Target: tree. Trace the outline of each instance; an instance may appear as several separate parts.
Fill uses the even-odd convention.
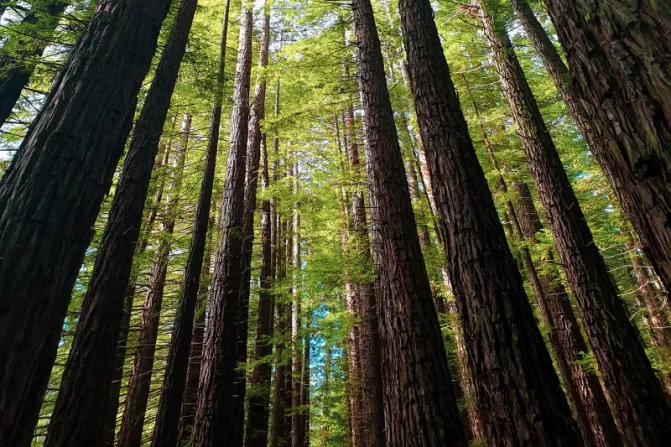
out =
[[[594,5],[586,1],[547,0],[546,5],[560,41],[567,55],[571,82],[564,81],[568,104],[595,156],[641,240],[643,248],[667,290],[671,290],[671,229],[668,224],[668,210],[671,203],[671,190],[669,179],[671,175],[669,148],[671,144],[671,106],[668,84],[661,81],[669,76],[669,66],[659,61],[666,60],[671,52],[671,45],[663,36],[671,24],[671,5],[668,0],[658,1],[645,0],[637,1],[634,6],[621,8],[613,3]],[[562,70],[555,59],[554,70]]]
[[[221,208],[221,241],[215,257],[211,294],[208,309],[209,316],[203,355],[198,403],[194,425],[192,444],[196,447],[207,447],[221,442],[225,445],[233,440],[226,422],[231,423],[235,420],[236,405],[233,393],[235,387],[234,380],[236,364],[236,325],[242,273],[239,259],[242,254],[244,201],[245,157],[247,140],[251,62],[252,14],[251,6],[243,2],[241,17],[241,27],[234,93],[234,105],[231,120],[231,132],[224,190],[224,197]]]
[[[200,327],[194,328],[194,319],[199,292],[207,294],[207,289],[201,291],[201,278],[203,262],[209,262],[209,256],[205,256],[207,238],[218,148],[221,122],[229,12],[231,0],[227,0],[224,9],[214,101],[210,124],[209,135],[203,174],[199,196],[192,229],[192,239],[182,285],[180,305],[176,317],[161,396],[161,400],[152,442],[156,446],[171,447],[176,445],[179,438],[184,439],[179,433],[180,412],[183,408],[189,368],[198,369],[197,365],[189,365],[189,353],[194,350],[199,351],[203,348],[192,343],[192,334],[196,334],[196,340],[200,345],[205,330]],[[204,325],[204,310],[201,310],[201,319],[200,324]],[[187,416],[188,423],[192,419]]]
[[[513,445],[518,442],[536,445],[579,445],[581,441],[540,334],[535,324],[522,282],[509,249],[481,168],[475,154],[442,51],[429,1],[400,1],[399,7],[412,88],[416,103],[416,110],[440,216],[441,231],[444,237],[450,277],[462,322],[469,354],[469,368],[474,380],[481,419],[485,420],[484,435],[490,445]],[[497,384],[515,383],[519,394],[503,394]],[[538,414],[546,415],[539,424]],[[513,368],[503,367],[504,364],[517,365]]]
[[[127,292],[133,256],[136,252],[135,242],[139,236],[144,206],[162,131],[195,11],[197,1],[185,0],[182,4],[146,101],[135,128],[124,168],[110,212],[110,216],[92,275],[92,279],[84,301],[76,335],[61,384],[60,397],[55,407],[46,445],[61,445],[68,442],[77,442],[82,444],[99,443],[107,433],[103,433],[103,417],[105,411],[111,413],[116,424],[116,411],[109,411],[105,403],[114,378],[120,380],[115,371],[123,367],[123,363],[110,367],[116,353],[119,332],[125,329],[127,337],[133,294]]]
[[[3,312],[0,318],[0,339],[6,340],[0,349],[2,368],[0,411],[3,415],[0,427],[0,444],[20,446],[28,444],[58,346],[60,333],[73,286],[84,255],[92,236],[91,229],[129,133],[141,83],[148,70],[155,50],[160,27],[170,5],[168,0],[152,0],[144,2],[104,0],[100,3],[87,29],[76,45],[12,163],[0,181],[0,251],[3,255],[0,265],[0,293]],[[135,49],[131,55],[125,52],[130,46]]]
[[[373,249],[381,251],[383,277],[378,276],[377,291],[387,288],[378,298],[385,399],[386,437],[390,445],[413,443],[424,445],[465,445],[463,430],[460,423],[438,321],[422,256],[406,178],[386,83],[382,56],[371,4],[366,0],[358,0],[353,3],[354,19],[358,50],[358,71],[365,126],[367,167],[370,202],[377,210],[371,216],[373,230]]]
[[[660,445],[667,436],[666,429],[657,428],[671,425],[671,410],[633,326],[619,296],[618,290],[596,245],[563,167],[560,159],[514,51],[503,24],[493,16],[497,10],[482,0],[480,14],[487,37],[490,42],[494,58],[538,192],[547,214],[548,220],[568,282],[580,308],[586,333],[602,374],[605,386],[614,404],[614,415],[620,423],[625,442],[633,444]],[[635,421],[658,421],[652,424]],[[631,390],[626,395],[621,389]]]

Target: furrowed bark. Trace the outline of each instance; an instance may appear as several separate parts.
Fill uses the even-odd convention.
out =
[[[181,412],[179,422],[179,428],[178,443],[187,443],[190,439],[192,432],[196,409],[198,395],[200,374],[206,319],[206,311],[209,292],[212,257],[213,235],[216,229],[213,215],[209,221],[208,239],[199,281],[197,308],[192,331],[187,378],[181,405]]]
[[[30,443],[32,432],[56,353],[69,300],[83,257],[92,237],[92,228],[130,131],[141,83],[148,71],[156,46],[160,28],[169,8],[170,0],[151,0],[140,2],[129,0],[101,0],[87,29],[76,45],[10,166],[0,181],[0,286],[0,339],[5,341],[0,347],[0,445],[24,446]],[[112,360],[118,327],[110,337]]]
[[[671,290],[671,139],[671,96],[669,90],[671,42],[668,38],[668,31],[671,27],[671,2],[667,0],[637,0],[630,2],[593,2],[585,0],[546,0],[545,3],[567,57],[569,71],[563,70],[558,57],[544,57],[549,72],[559,74],[554,77],[560,91],[567,92],[563,96],[591,149],[641,240],[641,244],[667,291]],[[649,430],[655,431],[657,425],[648,420]],[[661,435],[668,437],[670,432],[662,429]]]
[[[615,418],[619,422],[625,444],[661,446],[671,433],[671,409],[666,401],[666,397],[646,355],[637,333],[619,296],[619,292],[594,241],[554,145],[503,25],[494,16],[496,9],[487,10],[488,4],[480,0],[480,15],[493,52],[494,58],[540,198],[547,213],[548,221],[568,283],[577,301],[585,330],[613,405]]]
[[[370,216],[373,222],[373,246],[379,244],[377,260],[382,262],[378,281],[379,323],[385,379],[385,396],[386,440],[390,445],[465,446],[463,430],[460,423],[438,320],[432,300],[430,285],[423,260],[406,177],[387,87],[381,50],[371,4],[368,0],[357,0],[352,3],[358,50],[359,78],[366,135],[366,154],[370,204],[377,211]]]
[[[176,152],[169,185],[167,202],[163,210],[161,230],[150,274],[149,287],[143,306],[138,343],[125,401],[125,406],[119,436],[119,447],[139,447],[142,442],[143,429],[154,363],[156,345],[172,240],[178,203],[181,190],[185,159],[191,130],[192,116],[185,112],[182,124],[182,139]]]
[[[411,83],[419,126],[440,219],[441,232],[444,238],[449,275],[463,326],[469,366],[475,386],[485,439],[491,446],[573,446],[581,444],[581,439],[534,318],[520,276],[509,248],[483,172],[477,159],[450,75],[433,18],[429,0],[400,0],[399,6]]]
[[[199,197],[192,229],[192,237],[181,292],[181,298],[176,317],[171,342],[152,444],[155,447],[174,447],[180,437],[180,412],[186,392],[190,353],[193,345],[191,340],[196,330],[202,343],[203,332],[194,328],[194,317],[198,299],[203,262],[205,258],[205,253],[213,190],[221,120],[225,70],[225,62],[230,0],[227,0],[224,7],[224,15],[221,35],[216,87],[203,175]],[[192,425],[192,418],[188,416],[183,427]]]
[[[215,259],[211,294],[208,309],[208,329],[206,334],[200,382],[200,388],[192,441],[193,447],[210,447],[216,444],[223,446],[234,445],[234,438],[231,434],[237,408],[235,402],[236,338],[236,327],[242,272],[240,262],[244,237],[244,202],[245,160],[248,126],[252,31],[252,6],[246,2],[242,4],[240,36],[234,93],[234,101],[224,195],[221,212],[222,235]]]
[[[265,199],[262,204],[261,221],[261,263],[258,319],[253,360],[260,363],[255,364],[250,384],[250,395],[248,405],[248,418],[245,445],[249,447],[267,447],[270,395],[271,365],[267,358],[272,354],[272,344],[268,341],[273,332],[274,297],[271,290],[273,278],[272,251],[272,216],[270,199]],[[266,81],[264,77],[257,82],[250,123],[250,135],[248,139],[248,147],[254,158],[259,151],[262,162],[261,179],[263,188],[267,190],[270,186],[268,159],[265,134],[261,134],[260,123],[264,117],[264,107],[266,92]],[[251,188],[256,189],[256,183],[252,177],[258,169],[258,162],[248,160],[248,180],[249,196],[246,200],[247,238],[253,238],[253,208],[248,208],[256,199],[256,193],[252,194]],[[270,9],[265,9],[258,66],[262,68],[268,64],[268,54],[270,39]],[[247,249],[251,261],[251,250],[252,240],[249,240]],[[247,281],[247,294],[248,296],[249,281]]]
[[[127,287],[131,273],[133,255],[144,251],[144,247],[136,246],[140,232],[144,206],[162,131],[167,115],[171,97],[177,78],[196,7],[196,0],[184,0],[182,4],[135,129],[110,211],[110,216],[98,253],[87,292],[83,304],[72,347],[61,383],[61,387],[50,425],[46,445],[55,446],[73,443],[93,445],[114,440],[109,433],[116,426],[116,411],[105,405],[106,400],[111,407],[116,402],[117,407],[123,360],[117,356],[125,353],[125,341],[117,338],[121,329],[126,327],[126,339],[130,315],[123,310],[124,303],[130,313],[135,287],[134,283]],[[154,211],[146,227],[151,227],[156,215]],[[117,343],[123,343],[122,352],[118,353]],[[160,206],[160,190],[156,207]],[[110,419],[105,424],[105,412]]]

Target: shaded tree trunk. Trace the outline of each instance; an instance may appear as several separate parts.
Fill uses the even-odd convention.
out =
[[[382,347],[378,325],[378,305],[373,283],[359,282],[354,286],[357,292],[356,313],[360,320],[357,352],[360,371],[359,402],[358,414],[357,424],[353,431],[359,434],[354,440],[354,446],[378,447],[385,445],[384,426],[384,413],[380,351]],[[364,265],[372,264],[371,250],[366,215],[364,193],[359,190],[351,193],[352,202],[351,211],[354,236],[354,248],[359,254]],[[351,173],[358,182],[365,182],[365,174],[361,170],[358,145],[355,131],[353,110],[351,102],[345,110],[345,130],[347,137],[347,154]]]
[[[31,76],[57,28],[61,16],[70,1],[64,0],[57,0],[34,6],[27,12],[20,25],[21,29],[3,43],[3,48],[16,47],[23,49],[16,54],[10,54],[0,48],[0,127],[4,124],[11,114],[13,108],[18,101],[23,90],[28,84]],[[0,6],[0,19],[3,14],[7,4]]]
[[[92,228],[129,134],[142,80],[147,73],[154,53],[161,24],[169,8],[170,0],[150,0],[139,3],[131,0],[101,0],[89,25],[76,45],[10,166],[0,181],[0,251],[3,255],[0,264],[0,339],[7,341],[0,346],[0,445],[24,446],[30,443],[33,428],[56,354],[67,306],[86,250],[92,237]],[[110,335],[110,358],[113,362],[118,327]],[[120,285],[122,292],[127,284],[125,280]],[[119,302],[120,315],[123,301],[122,297]],[[41,293],[34,294],[38,285]]]
[[[247,364],[249,307],[252,257],[254,236],[254,218],[257,205],[257,197],[261,141],[264,137],[261,132],[260,123],[264,119],[266,84],[263,79],[256,83],[254,99],[251,107],[247,143],[244,203],[244,238],[242,250],[241,264],[242,274],[238,307],[237,336],[237,363],[240,367],[235,371],[236,376],[235,381],[236,390],[234,394],[237,407],[233,429],[234,445],[243,446],[244,430],[244,411],[245,403],[247,370],[241,366]],[[269,27],[269,14],[264,11],[264,24],[260,43],[259,62],[258,66],[262,68],[267,65],[270,34]]]
[[[625,443],[635,445],[662,445],[671,433],[671,412],[663,392],[621,300],[616,286],[594,241],[554,145],[503,25],[491,15],[496,13],[485,9],[485,2],[480,0],[481,13],[486,35],[490,42],[496,64],[540,198],[546,211],[550,228],[570,287],[578,303],[586,333],[614,408],[614,414],[620,425]]]
[[[422,256],[405,173],[386,82],[382,56],[371,4],[368,0],[356,0],[353,4],[355,31],[357,40],[360,86],[366,134],[366,153],[370,206],[377,211],[370,216],[373,222],[373,245],[379,252],[377,259],[383,262],[376,284],[382,295],[378,296],[383,367],[385,371],[384,396],[387,444],[396,445],[449,446],[465,446],[463,430],[460,423],[438,320],[433,304],[429,282]]]
[[[440,218],[441,232],[444,238],[450,277],[462,322],[468,354],[469,369],[474,381],[485,438],[491,446],[525,445],[532,446],[574,446],[582,443],[536,323],[524,289],[522,280],[507,244],[485,177],[477,159],[441,47],[429,0],[400,0],[399,6],[410,77],[419,125]]]
[[[103,439],[103,446],[113,446],[115,442],[117,425],[117,417],[119,408],[120,396],[130,330],[130,323],[136,292],[136,273],[131,271],[131,276],[125,292],[125,301],[120,332],[118,337],[114,369],[110,384],[110,388],[105,416]],[[159,180],[159,185],[145,225],[145,237],[137,243],[134,259],[142,256],[148,244],[147,236],[151,234],[157,215],[157,210],[160,205],[162,198],[165,176],[163,175]],[[171,135],[168,144],[161,145],[160,151],[163,155],[160,167],[167,167],[169,159],[172,139]],[[172,118],[173,130],[176,119]]]
[[[198,396],[199,384],[206,319],[206,312],[209,290],[212,258],[213,234],[216,230],[214,218],[210,215],[209,224],[208,239],[199,281],[198,300],[197,308],[193,325],[187,372],[187,379],[182,400],[180,413],[178,443],[187,443],[190,439],[192,433]]]
[[[549,0],[545,3],[567,57],[570,75],[546,44],[540,44],[549,52],[539,52],[595,156],[641,240],[643,248],[667,290],[671,290],[671,229],[669,211],[671,204],[671,101],[668,82],[671,72],[668,62],[671,49],[668,31],[671,27],[671,5],[669,1],[639,0],[633,3]],[[527,22],[532,17],[522,8],[518,8]],[[650,427],[658,426],[649,420]]]
[[[143,252],[147,242],[137,243],[140,232],[144,206],[163,128],[196,8],[196,0],[184,0],[182,4],[131,139],[131,144],[110,210],[108,223],[103,236],[82,308],[71,350],[64,372],[58,399],[53,412],[46,445],[55,446],[71,443],[97,445],[102,442],[113,442],[117,414],[119,389],[125,357],[127,334],[135,288],[134,280],[129,282],[134,254]],[[157,212],[152,211],[146,228],[151,228]],[[160,206],[161,186],[157,194],[156,207]],[[165,151],[166,163],[169,152],[166,147]],[[120,331],[125,331],[125,335],[119,336]],[[105,423],[105,412],[109,420]]]
[[[581,365],[581,361],[588,350],[566,291],[557,275],[553,276],[547,273],[540,275],[526,247],[523,254],[532,285],[537,298],[543,319],[549,328],[549,338],[570,400],[586,445],[595,445],[603,447],[621,446],[622,442],[612,415],[611,410],[596,373],[587,371]],[[518,194],[516,211],[517,224],[522,240],[526,239],[537,244],[536,234],[543,229],[539,216],[532,199],[530,191],[526,183],[518,182],[511,188]],[[546,257],[552,262],[552,253]],[[541,271],[548,272],[547,267]]]
[[[225,183],[221,214],[222,230],[220,245],[216,255],[212,280],[212,291],[208,308],[208,329],[206,334],[200,382],[200,388],[192,441],[194,447],[226,446],[234,444],[234,436],[230,436],[238,407],[235,402],[236,339],[236,326],[242,274],[240,259],[242,255],[244,234],[245,159],[248,131],[248,125],[252,35],[252,5],[243,2],[241,16],[241,27],[234,93],[234,103],[231,121],[231,131]]]
[[[189,365],[189,353],[193,346],[191,339],[194,332],[194,319],[200,286],[200,280],[205,253],[213,190],[221,120],[225,69],[225,61],[230,0],[227,0],[224,7],[224,15],[221,35],[216,87],[204,168],[199,197],[192,229],[192,237],[182,287],[180,294],[181,298],[175,320],[156,422],[152,442],[153,447],[174,447],[180,437],[179,424],[185,390]],[[187,417],[187,426],[192,424],[191,418]],[[200,330],[197,334],[202,337]]]
[[[125,401],[125,406],[119,436],[119,447],[139,447],[142,442],[143,428],[153,369],[156,345],[168,266],[172,239],[175,223],[175,216],[180,195],[186,154],[191,128],[192,118],[190,114],[186,113],[182,122],[182,140],[176,153],[169,189],[169,196],[163,211],[161,231],[150,273],[149,288],[143,306],[138,343]]]

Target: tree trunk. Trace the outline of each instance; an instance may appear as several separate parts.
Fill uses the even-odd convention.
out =
[[[169,8],[170,0],[150,0],[139,3],[131,0],[101,0],[87,29],[75,47],[11,164],[0,181],[0,252],[4,254],[0,262],[0,339],[7,341],[0,348],[0,414],[0,445],[24,446],[31,442],[33,428],[56,354],[67,306],[86,250],[92,237],[92,228],[129,134],[142,80],[148,71],[154,53],[161,24]],[[117,328],[110,337],[112,346],[110,358],[114,358]]]
[[[247,447],[267,447],[270,397],[271,364],[269,358],[273,351],[271,340],[273,333],[274,305],[274,295],[272,291],[275,269],[273,251],[274,251],[273,226],[274,217],[269,199],[265,199],[262,204],[261,233],[260,285],[257,330],[253,358],[256,362],[252,374],[248,412],[247,433],[245,442]],[[257,83],[250,128],[255,135],[249,138],[248,145],[254,145],[259,138],[262,166],[262,187],[267,191],[270,185],[266,136],[260,132],[260,122],[263,118],[266,87],[265,79]],[[259,66],[264,67],[268,64],[268,53],[270,38],[270,13],[269,9],[264,12],[264,22],[261,40],[261,49],[259,57]]]
[[[110,216],[96,260],[82,308],[72,348],[65,368],[57,401],[52,417],[46,445],[55,446],[72,443],[95,445],[110,440],[109,428],[116,425],[116,411],[106,405],[118,404],[118,392],[124,360],[118,354],[125,356],[125,336],[122,341],[117,338],[121,330],[128,331],[129,314],[123,310],[124,300],[129,313],[134,295],[134,280],[130,286],[122,287],[129,284],[134,254],[144,251],[144,247],[136,246],[140,232],[144,206],[162,131],[195,11],[196,0],[184,0],[135,129],[124,167],[110,211]],[[110,419],[106,427],[105,418],[106,411]]]
[[[120,394],[126,357],[128,338],[130,330],[130,319],[132,315],[134,301],[136,294],[136,273],[131,271],[131,277],[125,291],[125,301],[120,332],[118,336],[114,370],[111,378],[109,395],[107,399],[107,404],[103,432],[103,446],[113,446],[115,442],[117,425],[117,417],[119,408]],[[147,236],[152,233],[157,214],[157,210],[162,200],[165,175],[159,179],[159,185],[144,229],[145,237],[138,242],[135,251],[135,259],[142,255],[148,244]],[[172,138],[171,135],[168,144],[162,144],[159,150],[163,155],[160,167],[166,167],[169,161]],[[172,118],[173,127],[176,119]],[[80,314],[80,320],[83,310]]]
[[[60,16],[66,8],[69,2],[65,0],[56,0],[35,6],[27,12],[20,25],[21,29],[10,37],[7,41],[3,43],[4,48],[15,47],[22,48],[15,54],[9,54],[0,48],[0,127],[5,123],[19,99],[24,88],[28,85],[30,78],[46,48],[51,41],[60,20]],[[4,12],[6,6],[1,6],[0,18]]]
[[[209,291],[211,266],[212,260],[213,234],[216,230],[214,218],[210,215],[207,234],[208,238],[204,258],[204,264],[200,274],[197,304],[197,309],[193,325],[186,380],[181,406],[181,412],[179,422],[179,428],[178,443],[188,443],[191,437],[197,404],[203,345],[206,321],[206,311]]]
[[[445,242],[450,277],[462,322],[469,358],[469,367],[475,384],[480,416],[488,423],[483,424],[485,440],[492,446],[526,445],[541,446],[573,446],[581,444],[580,437],[532,313],[521,278],[507,244],[485,177],[477,159],[446,63],[428,0],[411,1],[401,0],[399,6],[410,77],[416,104],[416,110]]]
[[[286,365],[283,360],[286,342],[284,338],[288,328],[286,304],[282,300],[282,294],[275,289],[274,294],[275,306],[277,313],[278,328],[276,337],[277,341],[275,349],[275,364],[274,389],[272,399],[272,406],[270,436],[270,447],[285,447],[288,441],[286,437],[287,427],[285,414],[286,410],[285,398],[286,394],[286,380],[287,372]],[[275,245],[274,254],[276,270],[276,282],[281,283],[286,276],[286,232],[284,223],[279,213],[277,198],[270,205],[275,211],[273,215],[275,219],[274,229]],[[279,166],[279,139],[275,137],[273,143],[273,151],[275,155],[275,164],[273,178],[276,183],[280,179]],[[279,115],[280,109],[280,85],[279,80],[276,84],[274,112],[275,116]],[[280,298],[279,303],[276,298]]]
[[[559,275],[539,274],[528,250],[525,248],[524,255],[531,282],[536,294],[542,316],[549,329],[549,339],[555,353],[555,357],[586,445],[594,445],[602,447],[621,446],[622,443],[608,403],[596,373],[587,371],[580,363],[588,349],[581,332],[567,293],[560,281]],[[536,234],[543,229],[539,216],[532,199],[530,191],[526,183],[518,182],[511,187],[518,195],[516,208],[521,238],[537,243]],[[552,260],[551,252],[548,258]]]
[[[354,438],[354,446],[380,447],[385,445],[384,428],[384,408],[382,392],[382,377],[380,357],[381,344],[378,326],[378,307],[373,283],[364,282],[354,285],[357,293],[356,306],[356,314],[360,320],[357,352],[360,371],[358,389],[360,394],[357,398],[359,406],[353,414],[357,415],[356,426],[352,431],[359,435]],[[371,255],[364,196],[362,191],[353,191],[351,208],[354,236],[354,249],[360,253],[362,264],[369,265],[373,262]],[[345,111],[345,129],[347,137],[347,152],[351,174],[362,183],[365,179],[361,170],[358,146],[354,124],[353,106],[349,104]]]
[[[139,447],[142,442],[143,428],[152,375],[157,337],[170,253],[172,235],[175,224],[175,216],[180,195],[186,154],[191,128],[192,118],[190,114],[186,113],[182,123],[182,140],[176,154],[169,189],[169,196],[163,211],[163,221],[161,227],[161,235],[158,242],[150,274],[149,287],[145,300],[142,313],[139,339],[125,401],[125,407],[119,434],[119,447]]]
[[[199,197],[192,229],[192,237],[180,295],[181,299],[176,315],[158,411],[152,442],[153,447],[174,447],[180,438],[180,415],[184,397],[188,395],[186,391],[189,363],[189,354],[193,345],[191,339],[196,330],[202,343],[203,331],[194,328],[194,319],[200,286],[200,281],[203,263],[205,252],[213,189],[221,121],[225,68],[225,61],[230,0],[226,0],[221,35],[216,88],[204,169]],[[193,423],[190,415],[182,426],[185,428],[184,436],[190,435],[191,427]],[[196,409],[189,406],[189,411]],[[199,352],[203,347],[198,347]]]
[[[380,333],[385,379],[385,393],[384,397],[387,443],[393,445],[448,446],[465,446],[464,433],[460,423],[438,320],[433,304],[429,282],[421,251],[393,115],[386,83],[382,56],[371,4],[368,0],[356,0],[353,4],[355,32],[357,39],[360,86],[366,134],[366,152],[370,205],[376,212],[371,215],[374,231],[373,245],[378,247],[382,276],[378,281],[380,292],[385,288],[380,279],[388,284],[387,290],[379,297]]]
[[[632,269],[636,277],[637,283],[639,287],[637,294],[643,298],[643,302],[647,315],[648,327],[652,342],[657,348],[657,353],[661,358],[666,367],[671,359],[671,328],[662,310],[662,304],[651,282],[649,274],[646,267],[637,252],[638,248],[634,242],[634,237],[630,234],[627,237],[626,247],[632,264]],[[667,370],[662,370],[662,382],[665,388],[667,394],[671,394],[671,372]]]
[[[484,8],[485,3],[481,0],[481,17],[493,52],[494,58],[538,191],[548,217],[548,222],[571,289],[577,300],[586,332],[614,408],[614,415],[620,424],[626,444],[660,446],[671,434],[671,412],[664,394],[618,294],[618,290],[596,245],[573,191],[560,159],[503,25],[495,20]]]
[[[243,250],[244,220],[245,159],[248,129],[252,29],[253,25],[251,5],[244,1],[242,6],[240,36],[234,93],[234,105],[231,120],[231,132],[221,215],[222,231],[220,246],[217,251],[212,281],[212,290],[208,310],[208,329],[206,334],[200,383],[200,389],[194,427],[192,446],[197,447],[225,446],[233,445],[234,438],[231,434],[237,408],[235,402],[236,338],[236,326],[242,274],[240,259]]]
[[[671,204],[671,99],[667,80],[671,77],[671,68],[666,62],[671,52],[671,43],[667,36],[671,23],[671,5],[668,0],[640,0],[623,4],[619,2],[594,2],[583,0],[546,0],[546,5],[562,45],[566,52],[570,74],[559,63],[561,59],[549,53],[540,53],[572,113],[626,213],[640,238],[643,248],[667,290],[671,290],[671,230],[669,211]],[[656,431],[656,424],[649,422],[650,430]],[[529,21],[531,15],[523,14]]]

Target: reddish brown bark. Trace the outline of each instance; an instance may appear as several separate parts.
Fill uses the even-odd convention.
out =
[[[629,2],[595,2],[584,0],[549,0],[545,2],[567,57],[570,74],[564,70],[563,87],[557,82],[560,91],[566,90],[565,100],[626,213],[640,238],[643,248],[667,290],[671,290],[671,151],[671,102],[668,80],[671,75],[671,67],[668,63],[671,47],[668,31],[671,27],[671,3],[667,0],[636,0]],[[561,73],[560,59],[553,57],[554,65],[546,64],[550,72]],[[648,420],[647,425],[658,426]],[[668,438],[669,431],[662,433]]]
[[[550,330],[549,337],[569,398],[586,445],[595,445],[603,447],[621,446],[622,442],[612,415],[611,410],[596,373],[584,370],[580,362],[589,350],[581,332],[567,293],[558,276],[549,274],[539,274],[528,250],[525,248],[523,255],[539,305],[543,319]],[[543,229],[539,216],[532,199],[530,191],[526,183],[514,183],[512,188],[518,195],[516,210],[517,225],[521,238],[537,243],[536,234]],[[551,252],[547,257],[552,261]]]
[[[171,2],[167,0],[150,0],[139,3],[131,0],[101,0],[89,25],[76,45],[10,166],[0,181],[0,280],[0,339],[5,340],[0,349],[0,444],[21,447],[29,444],[41,401],[55,357],[70,296],[84,255],[92,236],[91,230],[129,134],[142,80],[148,71],[155,50],[159,31]],[[112,360],[118,328],[112,337]]]
[[[250,384],[250,393],[248,405],[248,418],[245,445],[249,447],[267,447],[268,429],[270,394],[271,364],[268,359],[273,350],[269,339],[273,333],[274,297],[271,290],[274,271],[272,260],[272,223],[271,203],[269,199],[265,199],[262,204],[261,221],[261,247],[259,304],[257,326],[253,360],[257,362],[254,367]],[[265,134],[261,134],[260,123],[264,116],[264,109],[266,82],[263,80],[257,83],[250,122],[250,134],[247,145],[253,155],[257,153],[256,144],[260,146],[260,154],[262,162],[261,179],[263,188],[267,190],[270,186],[268,159]],[[270,10],[265,10],[259,61],[259,67],[265,67],[268,62],[268,52],[270,40]],[[255,172],[253,159],[246,172],[250,177]],[[247,227],[247,238],[253,237],[253,227],[250,223]],[[246,201],[246,214],[252,199],[251,195]],[[254,181],[248,177],[250,192]],[[251,241],[250,241],[249,253],[251,257]]]
[[[176,152],[171,174],[167,202],[162,211],[161,235],[159,239],[150,273],[149,288],[143,306],[138,343],[125,401],[125,407],[119,434],[119,447],[139,447],[142,442],[143,428],[153,369],[156,345],[168,266],[171,242],[183,176],[184,166],[191,128],[192,116],[186,113],[182,122],[182,140]]]
[[[497,9],[485,10],[486,2],[480,0],[480,11],[486,35],[490,42],[495,61],[541,201],[544,206],[560,259],[566,273],[567,280],[579,306],[585,330],[614,408],[614,416],[618,420],[625,442],[634,445],[661,445],[671,432],[671,412],[663,392],[621,300],[616,286],[593,238],[524,74],[502,23],[492,18]],[[621,393],[624,388],[630,392]]]
[[[428,0],[409,1],[401,0],[399,6],[412,88],[416,103],[416,111],[438,208],[448,261],[449,273],[462,322],[469,358],[469,367],[474,381],[485,438],[490,445],[568,446],[581,445],[580,437],[532,313],[522,282],[509,248],[482,170],[478,162],[447,66]]]
[[[194,327],[194,317],[201,287],[200,283],[203,263],[210,260],[205,254],[218,148],[221,118],[227,35],[230,1],[226,1],[224,8],[224,16],[222,28],[216,88],[203,176],[192,229],[192,237],[180,295],[181,299],[177,310],[158,411],[152,442],[154,447],[174,447],[180,437],[180,412],[183,408],[183,398],[190,395],[186,390],[187,385],[190,353],[194,348],[191,337],[196,334],[202,343],[203,330]],[[192,416],[187,415],[182,434],[187,437],[186,427],[192,425]],[[202,351],[202,347],[197,346],[196,351]],[[204,320],[195,322],[204,325]],[[189,411],[196,409],[189,406]]]
[[[455,446],[465,445],[463,430],[460,423],[438,320],[433,304],[429,281],[423,261],[420,245],[386,82],[380,45],[371,5],[368,0],[355,0],[353,10],[358,50],[358,67],[366,137],[366,154],[370,204],[377,212],[370,214],[373,227],[373,248],[379,252],[375,260],[382,262],[377,282],[379,312],[382,361],[384,372],[385,437],[390,445]]]
[[[192,441],[193,447],[225,446],[234,445],[235,437],[231,435],[238,407],[235,402],[236,340],[236,326],[241,288],[242,271],[240,261],[242,255],[244,234],[244,211],[245,159],[248,131],[249,98],[251,65],[252,17],[251,5],[244,2],[242,6],[240,35],[234,92],[234,101],[224,195],[221,212],[221,240],[215,259],[210,300],[208,308],[208,329],[206,333],[197,410],[195,420]]]
[[[211,215],[209,223],[208,239],[199,281],[199,287],[197,301],[197,307],[192,332],[186,383],[182,399],[179,426],[178,443],[189,442],[192,432],[195,416],[198,394],[206,318],[206,312],[209,290],[212,258],[213,234],[215,230],[215,222]]]

